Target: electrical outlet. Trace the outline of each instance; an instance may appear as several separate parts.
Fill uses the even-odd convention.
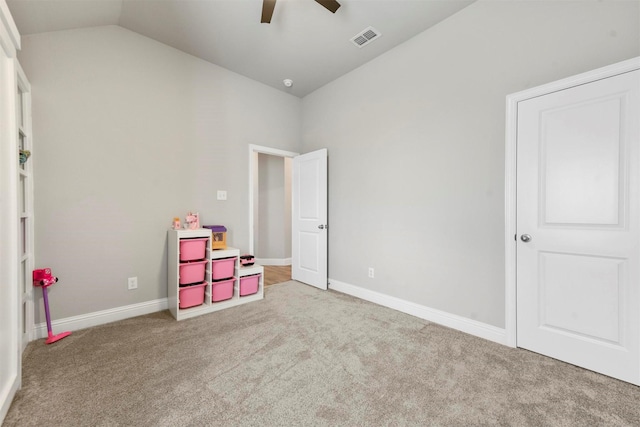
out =
[[[374,269],[373,267],[369,267],[368,272],[368,277],[370,278],[374,278]]]
[[[227,192],[223,190],[218,190],[217,193],[217,200],[227,200]]]
[[[138,285],[137,277],[131,277],[129,278],[128,279],[128,289],[130,290],[137,289]]]

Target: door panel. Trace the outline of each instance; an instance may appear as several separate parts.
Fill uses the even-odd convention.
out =
[[[293,158],[292,190],[292,279],[306,283],[327,290],[327,150],[323,149]]]
[[[541,301],[540,326],[573,335],[577,338],[585,337],[615,344],[621,344],[621,325],[624,319],[620,310],[624,292],[628,284],[623,281],[625,260],[614,258],[604,258],[584,255],[540,252],[540,268],[541,276],[539,293]]]
[[[621,144],[620,125],[622,95],[618,94],[613,97],[607,97],[575,105],[569,105],[542,112],[540,119],[541,131],[541,164],[544,183],[541,196],[545,212],[545,223],[550,224],[572,224],[619,225],[619,207],[620,177],[625,175],[620,163]],[[596,117],[599,119],[584,122],[583,117]]]
[[[320,220],[321,214],[319,208],[319,181],[320,177],[319,170],[319,161],[316,159],[300,159],[298,166],[300,185],[302,190],[299,196],[300,200],[299,209],[300,207],[300,219],[309,221]]]
[[[518,102],[517,169],[517,345],[552,357],[640,385],[640,184],[640,133],[637,119],[640,115],[640,72],[638,70]],[[520,237],[525,234],[532,236],[526,243]]]

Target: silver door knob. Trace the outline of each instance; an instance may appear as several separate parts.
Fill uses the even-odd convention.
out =
[[[527,242],[531,241],[532,238],[531,235],[527,234],[523,234],[522,236],[521,234],[521,240],[526,243]]]
[[[323,229],[325,228],[324,225],[320,224],[322,225],[318,225],[318,228],[322,230]]]

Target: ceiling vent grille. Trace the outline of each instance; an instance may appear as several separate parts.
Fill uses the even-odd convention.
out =
[[[381,36],[380,32],[372,27],[368,27],[350,39],[356,46],[360,48],[368,44]]]

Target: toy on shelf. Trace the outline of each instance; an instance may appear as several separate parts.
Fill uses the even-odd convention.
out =
[[[55,335],[52,333],[52,329],[50,315],[48,299],[48,293],[47,288],[57,282],[58,278],[52,275],[50,268],[46,268],[42,269],[37,269],[33,271],[33,285],[42,287],[43,297],[46,319],[48,333],[48,337],[45,344],[51,344],[64,338],[70,335],[70,331],[65,332]]]
[[[185,220],[186,221],[185,228],[191,229],[194,230],[200,228],[199,213],[195,213],[189,212],[186,217]]]
[[[19,163],[21,166],[25,164],[29,157],[30,157],[31,153],[29,150],[19,150]]]
[[[182,228],[180,220],[178,217],[174,217],[173,222],[172,228],[175,230],[179,230]]]
[[[211,250],[225,249],[227,248],[226,241],[226,236],[227,230],[225,226],[221,225],[206,225],[203,227],[212,230]]]
[[[243,266],[253,266],[255,262],[255,260],[254,256],[249,254],[245,254],[245,255],[240,256],[240,265]]]

